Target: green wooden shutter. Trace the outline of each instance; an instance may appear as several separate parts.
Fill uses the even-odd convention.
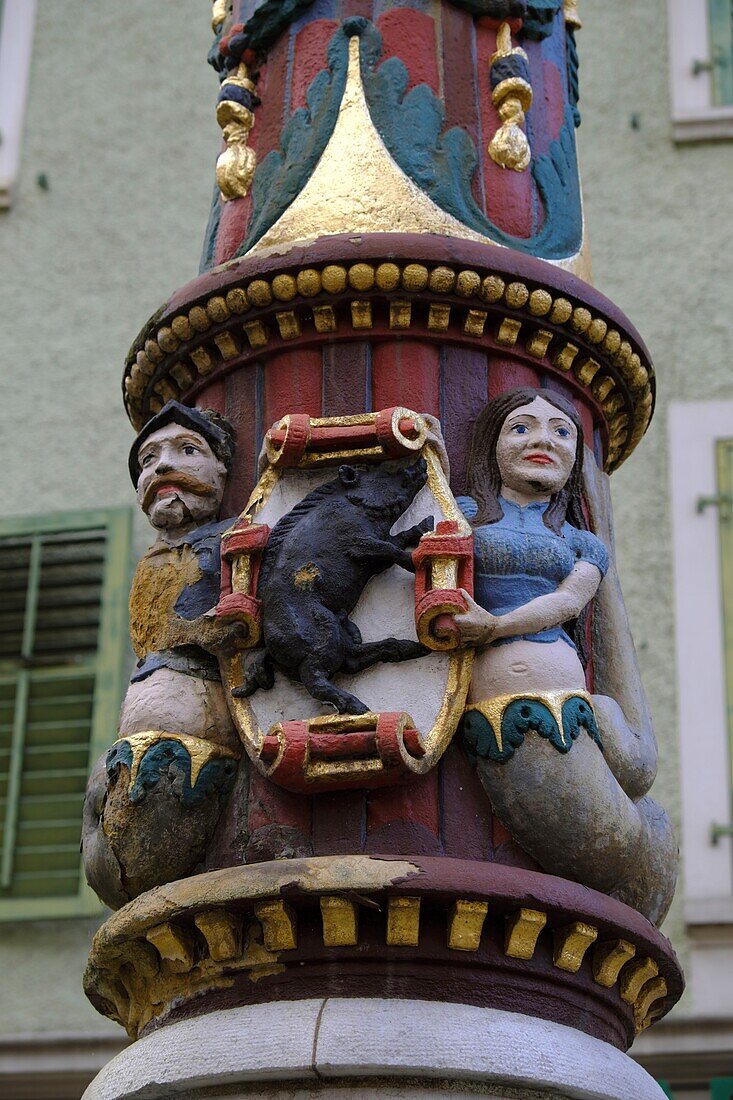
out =
[[[85,915],[99,910],[99,903],[85,884],[79,853],[82,806],[87,776],[94,760],[114,738],[123,685],[123,666],[126,647],[131,528],[131,511],[88,512],[0,522],[0,920]]]
[[[719,529],[723,626],[724,663],[727,699],[727,722],[729,745],[729,759],[731,770],[731,789],[733,793],[733,438],[716,442],[717,473],[719,508]]]
[[[733,1078],[716,1078],[711,1083],[711,1091],[710,1096],[711,1100],[733,1100]]]
[[[712,63],[713,104],[720,106],[733,105],[733,0],[708,0],[709,6],[710,40],[710,55]]]

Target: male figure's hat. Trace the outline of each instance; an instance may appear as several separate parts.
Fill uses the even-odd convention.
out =
[[[225,465],[227,472],[231,472],[234,452],[234,429],[228,420],[211,410],[202,410],[186,406],[172,399],[164,406],[162,410],[149,420],[137,435],[130,452],[128,466],[133,486],[137,487],[141,469],[138,459],[139,452],[144,443],[154,432],[172,423],[191,429],[203,437],[209,444],[215,456]]]

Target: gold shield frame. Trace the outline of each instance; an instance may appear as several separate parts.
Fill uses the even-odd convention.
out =
[[[230,712],[248,755],[263,776],[294,790],[313,791],[379,786],[408,781],[430,771],[438,763],[450,743],[465,708],[472,671],[473,649],[456,648],[449,652],[437,641],[431,648],[448,663],[441,705],[427,734],[419,731],[408,713],[381,713],[376,711],[361,715],[316,715],[305,720],[278,722],[265,732],[250,700],[231,694],[242,683],[241,653],[220,660]],[[424,418],[408,409],[398,408],[382,412],[335,418],[283,417],[267,434],[261,460],[261,475],[235,528],[248,523],[254,525],[282,477],[290,471],[334,467],[345,462],[383,462],[405,454],[425,458],[427,468],[426,484],[437,520],[451,521],[459,535],[465,539],[472,531],[456,502]],[[352,759],[319,759],[312,739],[320,734],[356,734],[372,728],[378,744],[385,746],[384,731],[388,731],[392,742],[387,751]],[[300,743],[294,755],[303,774],[296,787],[283,773],[289,726]],[[251,584],[256,571],[247,565],[232,569],[233,576],[238,574]],[[440,557],[436,560],[435,577],[455,575]],[[283,456],[296,437],[297,442],[289,462],[283,464]],[[434,536],[430,532],[419,542],[421,547]],[[252,635],[255,646],[259,640],[259,630]],[[408,436],[403,429],[407,423],[412,428]],[[385,433],[385,424],[389,424],[389,439]],[[347,445],[350,434],[354,445]],[[333,432],[333,447],[328,440]]]

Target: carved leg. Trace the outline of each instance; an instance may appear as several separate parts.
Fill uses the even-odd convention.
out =
[[[270,655],[266,650],[262,650],[248,663],[243,672],[243,683],[231,692],[233,696],[239,698],[247,698],[259,689],[270,690],[275,684],[275,665]]]
[[[337,709],[338,713],[361,714],[369,712],[370,708],[348,692],[339,689],[331,683],[325,671],[317,658],[310,658],[301,664],[299,671],[300,680],[312,696],[321,701],[334,705]]]
[[[103,902],[113,910],[119,909],[131,899],[124,885],[122,868],[102,826],[102,821],[107,797],[108,779],[106,771],[106,751],[96,762],[88,780],[83,812],[82,847],[85,875],[88,883]]]
[[[162,730],[183,734],[221,745],[234,751],[241,751],[241,745],[228,708],[223,687],[220,681],[203,679],[162,667],[142,681],[131,684],[128,688],[120,715],[119,736],[152,730]]]
[[[616,700],[604,695],[593,695],[593,703],[604,747],[605,759],[620,785],[631,798],[637,799],[647,794],[653,784],[657,771],[657,750],[651,723],[642,721],[633,726]]]
[[[340,620],[346,647],[350,652],[353,647],[357,647],[362,645],[362,636],[360,631],[356,624],[350,620],[347,613],[343,612]]]
[[[401,548],[405,549],[416,546],[423,535],[434,530],[435,524],[434,516],[429,516],[412,527],[393,536],[395,541]]]
[[[500,820],[522,847],[549,873],[573,880],[616,897],[645,914],[654,924],[662,922],[673,896],[677,861],[677,846],[669,819],[663,809],[648,797],[635,802],[626,795],[614,777],[597,745],[588,737],[579,737],[568,754],[562,755],[546,740],[531,734],[505,764],[478,759],[478,774]]]
[[[403,548],[398,542],[399,535],[394,541],[390,541],[374,539],[357,539],[349,551],[350,557],[360,560],[379,560],[384,562],[384,566],[395,564],[413,573],[415,569],[410,551]]]
[[[83,848],[86,876],[99,895],[113,908],[153,887],[190,875],[200,866],[213,839],[222,810],[228,798],[239,768],[248,769],[246,758],[239,762],[243,750],[232,724],[221,684],[162,667],[143,681],[130,685],[122,712],[118,742],[101,758],[90,779],[85,806]]]
[[[352,650],[346,658],[342,667],[342,671],[350,673],[356,673],[367,669],[378,663],[396,663],[412,660],[427,655],[429,651],[418,642],[405,639],[388,638],[378,642],[363,643]]]

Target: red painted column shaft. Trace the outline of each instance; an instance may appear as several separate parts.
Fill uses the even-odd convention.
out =
[[[263,431],[267,430],[273,422],[288,413],[306,413],[314,417],[320,416],[322,411],[322,353],[320,348],[315,350],[281,351],[267,359],[264,375],[263,410]]]
[[[440,416],[440,350],[438,345],[417,340],[399,340],[376,344],[373,351],[372,362],[373,397],[374,409],[380,409],[401,405]]]

